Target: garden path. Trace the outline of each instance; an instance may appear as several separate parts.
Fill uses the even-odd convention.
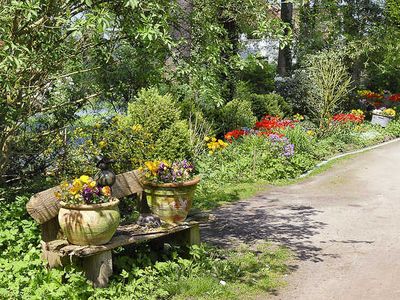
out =
[[[371,299],[383,300],[400,299],[400,142],[395,142],[336,163],[330,170],[296,184],[284,187],[274,187],[250,199],[222,207],[214,212],[215,220],[202,227],[202,236],[205,241],[228,247],[241,242],[253,244],[261,240],[267,240],[286,245],[292,249],[299,258],[293,266],[294,272],[287,277],[288,285],[277,292],[274,296],[260,295],[258,299],[278,299],[287,300],[298,299],[302,300],[315,299],[321,300],[332,299],[348,300]]]

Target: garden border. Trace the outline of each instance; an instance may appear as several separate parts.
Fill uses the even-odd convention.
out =
[[[326,160],[320,162],[312,169],[303,174],[298,178],[304,178],[310,175],[321,167],[327,164],[332,161],[349,156],[361,153],[378,148],[400,141],[400,137],[388,141],[371,146],[357,150],[352,151],[340,154],[332,157]]]

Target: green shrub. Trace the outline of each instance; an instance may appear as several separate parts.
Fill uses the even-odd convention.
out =
[[[295,113],[299,113],[303,115],[307,115],[311,113],[308,107],[307,101],[310,92],[307,87],[307,76],[303,70],[297,70],[293,72],[292,77],[278,78],[276,83],[276,87],[277,93],[283,97],[292,108]]]
[[[172,123],[170,127],[163,130],[159,133],[159,137],[155,142],[154,153],[152,158],[161,160],[162,159],[172,161],[186,159],[191,159],[193,156],[192,146],[190,142],[190,133],[187,121],[180,121]]]
[[[249,99],[250,99],[252,107],[252,111],[257,118],[260,119],[266,115],[279,116],[283,117],[283,116],[291,114],[292,111],[290,106],[283,98],[283,97],[275,93],[268,94],[251,94]]]
[[[253,56],[249,56],[245,62],[245,67],[240,71],[238,75],[239,79],[247,84],[251,91],[251,93],[262,94],[269,93],[273,91],[275,86],[276,66],[268,63],[267,61],[258,59]]]
[[[160,95],[156,89],[152,88],[140,92],[133,103],[129,103],[127,114],[118,114],[108,121],[86,124],[76,123],[77,127],[70,135],[66,153],[67,157],[60,161],[67,171],[65,175],[69,176],[83,173],[92,174],[96,171],[93,159],[96,155],[107,155],[115,160],[113,167],[117,173],[139,168],[145,161],[155,159],[176,160],[185,158],[192,159],[193,155],[193,144],[190,139],[192,135],[187,121],[181,119],[181,114],[178,104],[174,102],[170,95]]]
[[[135,99],[135,102],[129,103],[128,108],[128,112],[126,118],[127,123],[131,125],[139,124],[147,131],[152,134],[156,134],[162,130],[169,128],[174,123],[181,120],[181,112],[178,106],[169,94],[164,95],[160,95],[156,88],[151,88],[149,89],[142,89]]]
[[[257,119],[253,114],[250,102],[246,100],[235,99],[226,104],[222,109],[220,118],[222,123],[221,128],[223,132],[225,132],[243,127],[253,128]]]

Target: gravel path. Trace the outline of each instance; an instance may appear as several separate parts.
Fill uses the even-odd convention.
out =
[[[383,300],[400,299],[400,142],[395,142],[337,163],[333,168],[315,177],[309,178],[300,183],[284,187],[275,187],[251,199],[222,207],[214,212],[215,220],[202,228],[202,237],[205,241],[228,247],[241,242],[252,244],[260,240],[267,240],[286,245],[294,250],[299,259],[294,267],[295,271],[287,277],[288,285],[273,296],[260,296],[259,300],[268,298],[285,300],[300,299],[330,299]]]

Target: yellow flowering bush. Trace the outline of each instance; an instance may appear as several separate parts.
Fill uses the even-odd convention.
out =
[[[112,199],[111,194],[111,188],[108,186],[98,186],[96,181],[87,175],[83,175],[78,178],[76,178],[71,182],[63,181],[60,185],[60,191],[55,193],[56,198],[66,203],[71,204],[93,204],[104,203],[108,202]]]
[[[215,153],[213,152],[220,151],[226,148],[229,144],[220,139],[216,139],[215,137],[206,137],[205,140],[207,143],[207,147],[209,150],[209,152],[211,155]]]

